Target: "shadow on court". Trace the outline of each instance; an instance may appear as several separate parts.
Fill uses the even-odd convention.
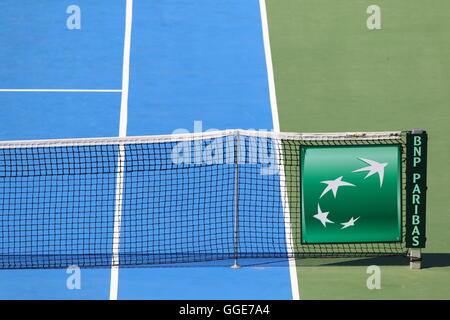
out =
[[[372,265],[387,266],[409,266],[409,258],[404,256],[388,256],[384,257],[347,258],[304,258],[296,260],[296,267],[329,266],[368,266]],[[200,268],[204,267],[209,268],[229,268],[234,264],[234,260],[224,259],[225,260],[206,261],[187,263],[162,264],[154,265],[146,265],[124,266],[122,268]],[[264,269],[269,268],[282,267],[289,268],[289,260],[285,258],[249,258],[237,260],[238,265],[242,268]],[[422,268],[427,268],[450,267],[450,253],[422,253]]]
[[[409,260],[407,257],[397,256],[393,256],[391,257],[380,257],[366,258],[354,260],[340,261],[335,261],[323,264],[323,265],[344,266],[368,266],[372,265],[389,266],[405,266],[409,265]],[[446,267],[450,267],[450,253],[422,253],[422,268]]]

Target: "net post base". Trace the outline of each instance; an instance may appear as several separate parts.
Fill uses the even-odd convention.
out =
[[[416,270],[422,268],[422,264],[421,249],[409,249],[410,267],[410,269]]]
[[[230,268],[233,269],[239,269],[242,267],[238,265],[236,261]]]

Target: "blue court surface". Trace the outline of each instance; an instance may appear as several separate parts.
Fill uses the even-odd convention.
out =
[[[273,117],[270,99],[260,4],[258,0],[231,0],[223,1],[201,0],[45,0],[2,0],[0,4],[0,119],[0,140],[108,137],[153,135],[216,129],[273,129]],[[72,288],[66,284],[72,273],[66,269],[0,270],[0,299],[109,299],[113,290],[119,299],[292,299],[290,271],[286,262],[259,264],[255,261],[236,271],[225,264],[130,268],[118,268],[117,291],[112,282],[112,268],[81,269],[81,288]],[[126,233],[127,219],[123,221]]]

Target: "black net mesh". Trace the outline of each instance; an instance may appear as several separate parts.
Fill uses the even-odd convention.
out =
[[[148,137],[140,139],[81,140],[9,144],[0,143],[0,268],[57,268],[75,265],[82,267],[149,265],[247,258],[286,258],[381,256],[406,254],[404,239],[396,243],[301,244],[300,149],[302,145],[333,145],[400,144],[404,158],[405,135],[397,132],[390,135],[297,136],[250,133],[243,131],[227,131],[209,136],[191,135],[191,139],[174,137],[161,139]],[[405,166],[402,160],[402,190],[405,184]]]

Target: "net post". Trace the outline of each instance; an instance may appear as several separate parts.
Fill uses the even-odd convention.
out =
[[[419,248],[411,248],[410,250],[409,248],[410,267],[410,269],[421,269],[422,265],[421,264],[422,260],[421,253],[421,249]]]
[[[234,193],[234,212],[233,231],[234,253],[234,264],[230,267],[233,269],[239,269],[240,267],[238,264],[238,224],[239,202],[239,146],[240,138],[239,131],[236,131],[236,137],[234,147],[235,174]]]
[[[428,136],[426,131],[420,128],[415,128],[408,132],[407,131],[406,151],[407,149],[406,166],[406,215],[407,219],[406,224],[406,246],[408,249],[408,256],[410,260],[410,269],[422,269],[422,258],[421,249],[425,248],[426,238],[425,221],[426,223],[426,195],[427,187],[426,183],[427,171],[427,154]]]

